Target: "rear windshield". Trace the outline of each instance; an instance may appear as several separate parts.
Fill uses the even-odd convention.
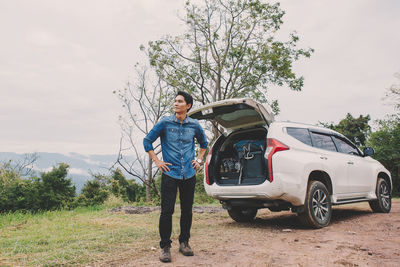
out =
[[[287,127],[287,133],[291,136],[304,143],[308,145],[312,146],[312,143],[310,134],[308,130],[308,129],[303,128]]]
[[[216,107],[212,109],[216,115],[216,120],[225,127],[229,128],[234,127],[238,125],[244,125],[254,123],[264,123],[264,120],[261,118],[259,113],[251,107],[245,104],[234,104],[236,105]]]
[[[255,110],[249,109],[245,109],[247,110],[238,110],[231,113],[221,114],[223,115],[218,115],[219,120],[226,121],[224,122],[233,121],[242,118],[243,120],[248,122],[249,119],[254,118],[254,120],[258,120],[259,118],[259,114]]]

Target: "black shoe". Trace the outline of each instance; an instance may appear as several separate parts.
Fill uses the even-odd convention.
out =
[[[193,256],[194,254],[192,250],[187,241],[185,241],[180,243],[179,252],[183,254],[185,256]]]
[[[171,262],[171,259],[170,246],[165,246],[167,247],[162,248],[161,253],[159,258],[161,262]]]

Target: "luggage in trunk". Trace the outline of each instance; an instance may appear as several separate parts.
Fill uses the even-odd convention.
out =
[[[267,168],[267,159],[265,158],[266,140],[266,134],[265,130],[254,130],[250,132],[247,131],[231,136],[221,145],[221,149],[218,153],[216,164],[216,180],[219,185],[254,185],[263,183],[267,178],[268,173]],[[252,140],[247,138],[252,137]]]
[[[265,140],[243,140],[238,142],[233,146],[237,153],[240,164],[240,172],[238,182],[238,184],[249,182],[255,183],[257,181],[264,180],[266,173],[266,168],[264,155],[265,149]]]

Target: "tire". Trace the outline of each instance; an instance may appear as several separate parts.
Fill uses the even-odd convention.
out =
[[[391,197],[390,188],[386,180],[382,178],[378,178],[376,190],[376,194],[377,198],[376,200],[369,201],[369,204],[373,212],[382,213],[389,213],[391,209],[392,200]]]
[[[258,209],[254,208],[238,207],[232,207],[228,212],[231,218],[237,222],[248,222],[252,221],[255,217],[257,213]]]
[[[330,195],[325,185],[318,181],[311,181],[308,186],[307,191],[304,207],[304,211],[298,214],[301,223],[307,226],[314,228],[321,228],[326,226],[329,224],[332,214],[332,207]]]

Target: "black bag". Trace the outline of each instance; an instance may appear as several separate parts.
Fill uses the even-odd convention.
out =
[[[261,179],[266,177],[266,168],[264,155],[265,149],[265,140],[243,140],[236,143],[234,147],[238,156],[241,167],[238,184],[245,182],[253,179]]]

